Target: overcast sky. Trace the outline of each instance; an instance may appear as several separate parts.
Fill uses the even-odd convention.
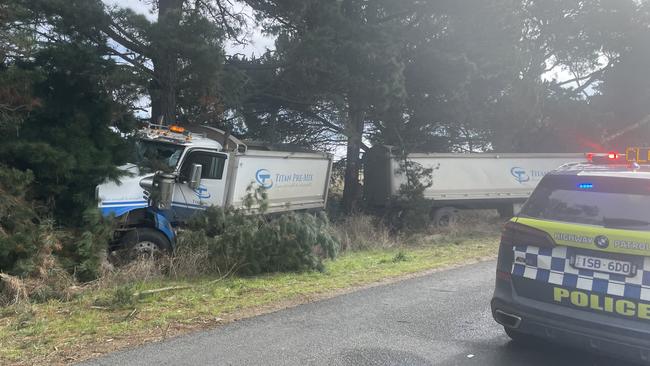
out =
[[[274,39],[269,37],[265,37],[259,28],[254,27],[247,32],[248,33],[245,38],[248,44],[242,46],[231,43],[226,45],[226,53],[230,55],[238,53],[244,54],[250,56],[254,54],[258,56],[262,54],[268,49],[272,49],[274,46]],[[103,0],[103,2],[109,5],[116,5],[122,7],[129,8],[138,13],[143,14],[153,21],[156,19],[156,15],[150,12],[151,6],[146,3],[149,1],[141,0]],[[252,9],[248,8],[245,11],[252,14]]]

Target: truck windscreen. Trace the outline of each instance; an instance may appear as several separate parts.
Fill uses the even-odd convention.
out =
[[[650,185],[648,180],[629,178],[570,176],[547,176],[542,181],[522,209],[521,216],[548,220],[601,226],[611,228],[650,231]]]
[[[185,147],[177,145],[166,143],[140,140],[136,142],[136,158],[138,165],[148,170],[155,171],[160,170],[169,172],[175,168]]]

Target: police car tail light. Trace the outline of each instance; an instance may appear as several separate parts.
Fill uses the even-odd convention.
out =
[[[554,247],[556,244],[549,234],[541,230],[525,225],[514,222],[508,222],[504,227],[501,240],[501,245],[510,246],[525,246],[548,247]]]

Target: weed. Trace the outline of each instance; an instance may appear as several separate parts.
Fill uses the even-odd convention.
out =
[[[409,259],[405,252],[401,250],[392,258],[392,262],[395,263],[404,262],[409,260]]]
[[[132,306],[135,302],[134,291],[134,287],[131,285],[122,285],[124,286],[119,286],[114,289],[112,296],[112,301],[111,305],[116,308],[123,308]]]

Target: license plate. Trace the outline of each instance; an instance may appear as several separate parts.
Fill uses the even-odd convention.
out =
[[[630,262],[612,259],[587,256],[583,255],[577,255],[571,259],[571,264],[576,268],[621,275],[628,276],[635,276],[637,267]]]

